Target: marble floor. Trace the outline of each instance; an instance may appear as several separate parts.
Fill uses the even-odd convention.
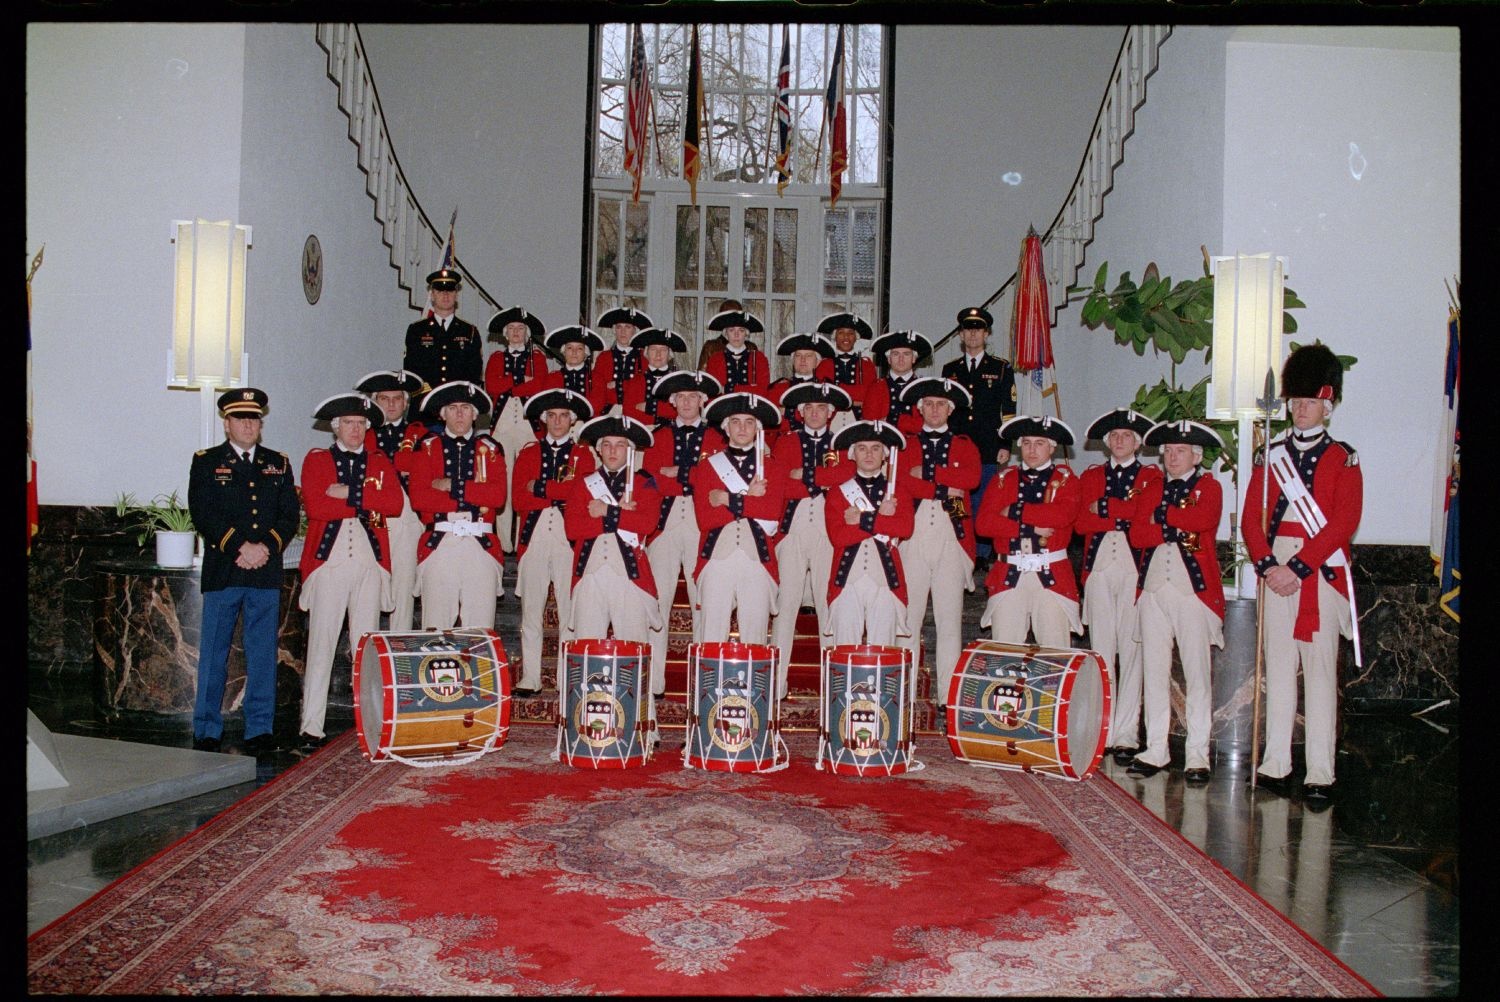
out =
[[[1337,800],[1322,812],[1307,809],[1297,789],[1287,798],[1248,788],[1249,757],[1216,752],[1213,777],[1206,786],[1188,787],[1181,774],[1181,746],[1175,748],[1176,768],[1146,779],[1132,778],[1107,758],[1100,770],[1387,995],[1452,996],[1459,993],[1458,713],[1440,709],[1420,717],[1346,713],[1339,755]],[[38,930],[297,762],[298,754],[288,749],[260,757],[253,781],[31,841],[27,845],[28,933]],[[76,678],[33,671],[28,681],[30,709],[54,732],[190,747],[191,716],[125,713],[107,719],[95,711],[88,688]],[[352,698],[346,670],[335,675],[328,722],[330,735],[353,726]],[[277,732],[289,746],[295,737],[295,716],[281,712]],[[227,720],[225,750],[238,747],[241,725],[237,714]],[[680,739],[667,732],[663,743],[669,748]]]

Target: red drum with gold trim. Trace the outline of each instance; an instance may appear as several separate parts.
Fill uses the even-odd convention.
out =
[[[649,671],[650,646],[642,642],[607,639],[584,639],[561,643],[558,658],[558,684],[559,696],[557,760],[578,768],[619,769],[643,765],[651,758],[655,721],[649,712],[649,693],[643,687],[643,679]]]
[[[816,767],[841,774],[863,775],[892,775],[924,768],[914,757],[912,687],[915,671],[914,653],[902,647],[870,645],[841,645],[823,649],[819,755]]]
[[[736,772],[775,772],[788,766],[788,752],[780,733],[779,703],[774,694],[777,647],[733,642],[711,642],[690,645],[688,655],[689,696],[683,767]]]
[[[1092,650],[1031,647],[980,640],[968,644],[956,664],[948,695],[947,727],[949,744],[955,756],[973,765],[1039,773],[1074,780],[1086,779],[1097,766],[1105,749],[1111,703],[1111,684],[1105,660]]]
[[[416,766],[462,764],[504,745],[510,722],[509,670],[499,635],[490,629],[470,628],[443,631],[369,633],[362,637],[352,671],[356,727],[363,755],[370,761],[397,761]]]

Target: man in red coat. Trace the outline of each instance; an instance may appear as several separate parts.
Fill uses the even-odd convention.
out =
[[[658,428],[671,422],[676,413],[670,402],[657,396],[655,390],[660,381],[675,371],[672,360],[675,353],[686,353],[688,349],[685,339],[674,331],[653,327],[638,331],[631,343],[642,355],[643,363],[626,382],[623,393],[622,413],[644,423],[649,427]]]
[[[381,413],[382,420],[367,432],[365,447],[372,452],[378,450],[393,464],[399,477],[404,498],[415,444],[430,434],[423,422],[407,419],[411,396],[421,389],[421,378],[404,370],[381,370],[364,375],[354,386],[355,391],[369,396]],[[423,530],[422,522],[408,501],[397,517],[385,519],[390,542],[390,586],[393,604],[388,616],[388,630],[398,632],[410,631],[413,625],[414,589],[417,564],[417,544]]]
[[[887,375],[873,383],[867,392],[861,414],[864,419],[886,421],[897,426],[903,435],[917,432],[921,426],[921,419],[914,409],[914,403],[905,402],[901,394],[915,377],[914,368],[930,359],[933,349],[927,336],[915,331],[893,331],[878,337],[873,344],[870,352],[887,366]]]
[[[498,443],[474,427],[478,417],[491,411],[491,402],[482,388],[471,382],[451,382],[435,388],[424,397],[423,410],[437,415],[444,425],[441,431],[423,440],[415,451],[409,483],[409,498],[427,528],[418,545],[417,593],[422,599],[422,627],[448,630],[457,622],[466,627],[493,628],[501,588],[502,550],[494,531],[494,519],[505,503],[507,492],[506,464]]]
[[[1073,432],[1062,420],[1045,416],[1018,416],[1002,424],[1000,437],[1021,455],[1021,464],[1004,469],[985,494],[976,519],[976,532],[993,540],[998,558],[985,578],[989,597],[980,627],[991,627],[993,641],[1024,646],[1032,632],[1038,646],[1070,648],[1071,633],[1081,633],[1079,594],[1066,550],[1081,502],[1079,479],[1067,465],[1052,461],[1057,446],[1073,444]]]
[[[367,448],[367,432],[381,422],[381,412],[366,396],[348,392],[323,401],[313,418],[333,424],[334,447],[310,449],[302,464],[303,503],[310,523],[300,564],[302,583],[299,606],[309,613],[307,653],[303,681],[300,733],[304,749],[323,744],[328,689],[336,645],[346,617],[352,658],[362,635],[379,630],[380,610],[391,608],[391,554],[386,522],[400,515],[405,504],[396,469],[381,451]]]
[[[690,476],[701,539],[696,574],[702,609],[704,642],[720,642],[728,640],[731,614],[736,613],[741,643],[766,644],[771,613],[776,606],[778,573],[773,541],[783,512],[786,471],[764,448],[762,433],[779,425],[780,409],[756,393],[741,392],[718,397],[710,404],[705,417],[710,425],[719,425],[727,440],[726,448],[714,453],[705,453]]]
[[[912,499],[904,488],[906,478],[891,475],[888,462],[904,440],[898,429],[884,422],[862,421],[847,425],[835,438],[834,447],[846,451],[855,473],[828,491],[824,523],[837,556],[828,583],[830,629],[834,645],[866,643],[890,647],[907,632],[906,605],[907,595],[898,543],[911,535],[913,524]]]
[[[579,325],[569,325],[552,330],[545,339],[546,348],[563,359],[563,365],[558,369],[543,374],[516,386],[514,392],[516,396],[526,399],[544,390],[565,388],[586,396],[597,415],[613,406],[610,394],[606,387],[607,377],[596,371],[591,360],[596,354],[604,350],[604,342],[595,331]]]
[[[801,427],[801,420],[797,413],[795,404],[787,404],[783,398],[787,391],[795,387],[818,382],[815,373],[821,359],[833,357],[832,344],[821,334],[789,334],[777,346],[777,355],[791,358],[792,371],[789,376],[778,379],[771,383],[765,395],[782,409],[783,420],[777,431],[777,436],[789,433]]]
[[[1140,516],[1131,523],[1130,543],[1145,551],[1139,581],[1137,612],[1143,655],[1146,746],[1126,770],[1133,776],[1150,776],[1169,764],[1170,695],[1172,646],[1176,644],[1185,679],[1186,781],[1205,784],[1210,778],[1209,745],[1212,721],[1211,646],[1223,647],[1224,598],[1214,539],[1222,511],[1222,489],[1213,475],[1200,467],[1204,448],[1223,444],[1206,425],[1184,420],[1156,424],[1144,437],[1144,445],[1160,447],[1165,483],[1154,480],[1143,488]]]
[[[780,401],[784,412],[789,408],[797,415],[797,429],[781,433],[772,450],[775,461],[787,471],[785,512],[781,524],[781,541],[776,548],[779,578],[777,613],[774,628],[774,642],[780,653],[777,680],[778,699],[786,696],[790,656],[799,608],[805,604],[815,607],[820,644],[832,641],[827,608],[827,589],[834,554],[825,523],[826,492],[851,475],[854,468],[832,446],[830,424],[836,411],[847,411],[852,405],[847,393],[832,383],[808,381],[786,390]]]
[[[548,372],[547,355],[539,345],[546,335],[542,320],[518,305],[497,312],[488,323],[489,340],[500,342],[501,347],[490,355],[484,372],[484,387],[493,400],[497,415],[503,414],[508,402],[517,386],[544,375]]]
[[[847,392],[853,402],[852,414],[860,418],[866,394],[879,378],[873,361],[858,349],[859,342],[870,343],[874,335],[869,323],[854,313],[842,312],[825,316],[818,325],[818,332],[832,339],[834,355],[819,363],[815,372],[816,379],[835,383]]]
[[[599,318],[597,329],[613,337],[610,347],[598,355],[593,365],[600,370],[598,376],[603,395],[602,401],[605,405],[599,412],[624,405],[624,392],[629,381],[641,368],[644,362],[641,347],[634,342],[638,333],[653,326],[650,317],[633,307],[618,307],[607,311]]]
[[[741,310],[728,310],[715,315],[709,322],[708,329],[722,332],[725,339],[725,348],[707,361],[704,370],[718,381],[726,394],[743,390],[763,395],[768,388],[770,381],[769,361],[765,353],[748,344],[746,340],[752,326],[761,327],[760,319]]]
[[[1353,447],[1331,439],[1324,426],[1342,395],[1342,365],[1329,349],[1319,343],[1295,350],[1282,368],[1281,389],[1294,428],[1270,444],[1270,477],[1264,456],[1256,457],[1240,527],[1252,561],[1263,582],[1267,711],[1265,753],[1258,770],[1257,783],[1279,794],[1288,792],[1291,763],[1291,735],[1297,703],[1297,668],[1301,665],[1304,695],[1306,772],[1302,794],[1313,809],[1329,804],[1334,790],[1339,635],[1357,637],[1349,567],[1351,541],[1362,513],[1362,473]]]
[[[1142,699],[1141,649],[1136,617],[1136,597],[1142,551],[1129,545],[1129,532],[1136,518],[1150,515],[1144,508],[1141,496],[1149,485],[1162,479],[1159,466],[1142,464],[1137,457],[1145,433],[1153,426],[1150,420],[1128,408],[1117,408],[1097,418],[1086,431],[1086,441],[1103,441],[1110,455],[1108,462],[1090,466],[1081,476],[1082,503],[1074,531],[1084,538],[1082,622],[1089,628],[1089,646],[1104,658],[1112,670],[1114,683],[1111,693],[1110,748],[1118,765],[1128,765],[1138,748]]]
[[[659,614],[665,624],[669,619],[679,577],[685,578],[692,619],[693,642],[702,641],[702,619],[695,576],[701,539],[694,503],[691,475],[702,455],[720,451],[725,443],[721,431],[710,426],[701,413],[709,400],[719,394],[719,383],[705,373],[691,370],[672,373],[657,383],[654,393],[676,412],[672,421],[654,431],[652,444],[645,454],[641,470],[653,478],[662,501],[659,517],[647,550],[658,592]],[[668,626],[652,635],[652,691],[656,696],[664,695]]]
[[[906,490],[915,501],[914,526],[910,538],[900,544],[908,592],[907,613],[910,636],[906,642],[919,662],[927,606],[930,595],[936,630],[935,673],[937,704],[945,704],[954,668],[962,652],[962,617],[964,593],[972,590],[976,548],[970,492],[978,488],[982,459],[971,438],[955,433],[949,423],[956,409],[970,406],[970,394],[959,382],[939,376],[912,380],[902,398],[913,402],[922,422],[920,432],[908,434],[898,470]]]
[[[541,439],[535,439],[520,450],[513,468],[510,496],[518,519],[516,592],[521,602],[521,670],[513,696],[526,699],[540,691],[544,611],[550,590],[556,604],[561,640],[570,639],[573,550],[564,525],[564,506],[577,477],[592,472],[596,461],[588,446],[576,443],[571,434],[575,422],[592,417],[591,404],[580,394],[560,388],[540,392],[528,399],[524,417],[530,422],[541,421],[546,429]]]

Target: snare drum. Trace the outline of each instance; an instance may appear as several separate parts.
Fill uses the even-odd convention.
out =
[[[559,694],[557,759],[574,767],[603,769],[639,766],[650,760],[655,720],[648,714],[649,694],[643,688],[643,678],[649,671],[650,646],[642,642],[600,639],[587,639],[561,643],[558,660],[558,686]]]
[[[1033,772],[1075,780],[1087,778],[1101,759],[1106,742],[1111,700],[1111,684],[1104,658],[1090,650],[1028,647],[981,640],[968,644],[956,664],[948,695],[947,726],[949,744],[955,756],[973,765]]]
[[[774,772],[786,767],[789,760],[786,746],[780,734],[779,702],[774,696],[777,649],[771,646],[730,642],[713,642],[690,645],[688,655],[689,699],[683,767],[736,772]]]
[[[423,766],[466,763],[502,746],[507,738],[510,719],[509,672],[500,638],[492,629],[472,628],[443,631],[370,633],[362,636],[352,672],[356,727],[364,757],[373,762],[392,760]]]
[[[901,647],[870,645],[838,645],[822,651],[822,689],[820,703],[820,738],[817,768],[841,774],[866,775],[889,775],[922,769],[924,764],[914,759],[911,684],[915,671],[915,658],[912,651]]]

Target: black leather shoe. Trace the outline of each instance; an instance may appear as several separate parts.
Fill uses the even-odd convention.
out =
[[[278,745],[273,735],[269,733],[265,733],[247,739],[244,746],[247,753],[257,757],[278,751]]]
[[[299,749],[306,751],[310,751],[315,750],[323,746],[326,742],[326,737],[319,737],[303,732],[299,734]]]
[[[1290,796],[1292,782],[1290,774],[1279,777],[1273,777],[1257,774],[1254,778],[1255,787],[1283,797]]]
[[[1130,763],[1127,769],[1127,775],[1138,777],[1148,777],[1153,776],[1160,772],[1164,767],[1145,762],[1138,758],[1133,758]]]
[[[212,752],[219,752],[221,747],[221,742],[219,738],[203,737],[201,738],[194,738],[192,746],[193,750]]]
[[[1330,804],[1333,798],[1334,789],[1332,785],[1316,784],[1303,784],[1303,798],[1307,805],[1314,808],[1325,807]]]
[[[1119,766],[1129,766],[1133,760],[1138,750],[1133,748],[1115,747],[1109,751],[1113,758],[1114,763]]]
[[[512,691],[512,698],[528,698],[535,697],[542,690],[531,688],[518,688]]]
[[[1187,783],[1194,785],[1200,785],[1207,784],[1211,778],[1211,774],[1209,768],[1200,768],[1186,769],[1184,776]]]

